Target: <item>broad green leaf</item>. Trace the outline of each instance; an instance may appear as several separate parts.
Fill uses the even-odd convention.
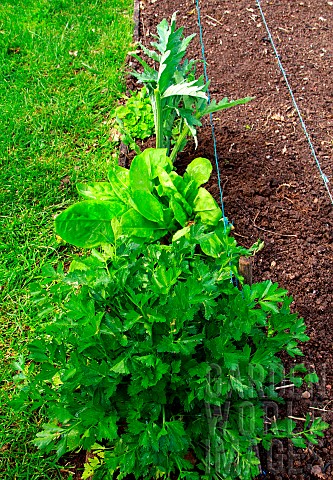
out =
[[[188,220],[188,216],[186,212],[180,203],[176,201],[174,197],[170,197],[170,206],[175,218],[179,224],[184,228]]]
[[[176,269],[172,267],[168,268],[164,265],[159,265],[155,271],[153,275],[153,280],[157,288],[159,293],[167,294],[171,287],[173,285],[176,283],[178,278],[181,273],[181,269]]]
[[[91,182],[84,184],[79,182],[76,186],[79,194],[85,198],[89,200],[111,201],[118,200],[118,198],[116,195],[109,182]]]
[[[175,242],[185,235],[190,232],[191,226],[187,226],[182,229],[179,230],[173,235],[172,242]]]
[[[193,211],[190,205],[178,190],[174,182],[179,183],[178,179],[178,175],[172,175],[172,171],[169,175],[164,169],[159,169],[158,176],[160,183],[157,189],[157,193],[161,196],[165,195],[170,198],[170,203],[173,199],[181,204],[187,215],[190,216]]]
[[[78,247],[89,248],[95,247],[105,243],[112,243],[114,238],[111,221],[114,217],[124,214],[124,205],[120,202],[114,202],[92,201],[80,202],[71,206],[59,215],[55,221],[56,232],[62,239],[69,243]]]
[[[132,236],[143,238],[149,238],[154,237],[155,239],[163,237],[167,232],[164,226],[161,226],[157,223],[151,221],[147,219],[134,209],[129,209],[121,218],[121,224],[122,232],[127,235]]]
[[[217,225],[222,215],[221,209],[219,207],[217,203],[211,195],[207,190],[203,188],[199,188],[199,192],[194,201],[194,210],[197,214],[203,223],[210,225]]]
[[[129,171],[126,169],[119,166],[113,166],[108,173],[108,177],[110,182],[111,187],[116,195],[121,201],[127,205],[131,205],[131,202],[129,186]]]
[[[218,258],[221,254],[224,249],[223,248],[223,244],[215,233],[213,234],[208,236],[204,238],[200,241],[200,246],[203,252],[207,255],[216,258]]]
[[[175,171],[171,171],[169,174],[169,176],[177,190],[178,190],[178,192],[182,194],[185,189],[186,185],[182,176],[178,175]]]
[[[188,178],[196,182],[197,186],[199,186],[205,183],[209,180],[212,170],[212,166],[210,161],[205,158],[196,158],[190,163],[186,169],[186,175],[185,173],[184,178],[187,182]]]
[[[130,167],[130,185],[132,190],[145,190],[152,193],[153,188],[151,164],[147,155],[141,154],[134,157]]]
[[[145,190],[135,190],[133,193],[133,200],[136,208],[139,213],[147,219],[158,223],[163,225],[164,221],[163,206],[152,194]]]
[[[170,161],[166,154],[167,154],[167,149],[158,149],[150,148],[145,150],[139,155],[135,156],[131,164],[129,174],[130,184],[132,191],[139,190],[146,190],[152,193],[153,187],[153,180],[157,177],[159,169],[164,169],[170,166]]]
[[[170,176],[166,171],[161,168],[158,172],[158,176],[160,184],[162,188],[163,194],[169,196],[176,195],[174,194],[179,192],[178,191],[172,180]]]

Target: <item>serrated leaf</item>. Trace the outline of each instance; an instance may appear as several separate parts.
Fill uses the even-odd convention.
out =
[[[210,104],[209,104],[205,106],[205,108],[200,111],[201,115],[202,116],[219,111],[221,110],[230,108],[239,105],[245,104],[254,99],[254,97],[246,97],[233,101],[229,101],[228,98],[223,98],[217,105],[214,99]]]
[[[126,374],[130,373],[125,360],[124,358],[114,364],[110,369],[112,371],[116,373],[122,374]]]
[[[302,364],[298,364],[292,367],[291,372],[298,372],[305,373],[307,372],[307,368],[305,367],[304,363],[300,363]]]
[[[187,95],[185,96],[193,97],[202,98],[207,100],[207,95],[203,90],[204,86],[197,85],[197,80],[189,82],[184,81],[178,84],[169,86],[162,95],[162,98],[177,96],[182,96]]]
[[[147,48],[141,43],[140,42],[140,47],[145,54],[150,58],[159,63],[161,59],[161,55],[160,55],[153,50]]]
[[[269,312],[278,313],[279,311],[278,307],[274,303],[264,300],[265,301],[260,301],[258,302],[262,309],[263,310],[267,312]]]
[[[306,375],[305,374],[304,380],[305,382],[310,383],[318,383],[319,381],[318,375],[314,372],[313,372]]]
[[[108,440],[111,441],[117,438],[118,436],[117,416],[116,414],[112,414],[102,418],[100,422],[98,423],[96,433],[97,431],[96,436],[98,441]]]
[[[307,445],[303,438],[299,436],[291,439],[292,442],[295,447],[300,448],[306,448],[307,446]]]
[[[292,376],[291,375],[290,380],[295,386],[299,388],[300,387],[301,387],[303,383],[303,379],[300,377],[296,377]]]
[[[44,449],[51,444],[55,443],[60,437],[63,432],[63,429],[57,425],[48,423],[42,425],[43,430],[44,431],[37,433],[36,437],[38,437],[33,440],[34,445],[35,445],[40,449]]]

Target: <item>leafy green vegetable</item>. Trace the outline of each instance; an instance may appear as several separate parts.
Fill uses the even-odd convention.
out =
[[[81,247],[89,248],[97,246],[103,243],[111,243],[114,239],[111,223],[112,218],[119,216],[123,213],[125,209],[123,205],[119,202],[115,202],[96,200],[91,201],[85,201],[72,205],[56,218],[57,231],[61,233],[62,238],[76,246]]]
[[[72,262],[69,272],[65,274],[62,268],[44,268],[45,278],[33,287],[34,296],[45,316],[43,326],[30,346],[30,356],[15,365],[19,371],[15,381],[23,383],[20,395],[14,402],[23,408],[44,406],[48,419],[34,443],[44,451],[56,450],[59,456],[76,449],[92,450],[95,456],[87,462],[83,479],[94,473],[94,479],[122,478],[131,473],[137,478],[169,478],[173,475],[183,478],[225,479],[256,478],[259,462],[252,448],[260,443],[268,449],[273,438],[290,438],[296,447],[305,448],[307,440],[315,444],[327,425],[319,419],[305,421],[304,429],[295,431],[296,424],[291,419],[265,423],[263,401],[279,399],[275,388],[284,378],[282,363],[278,355],[284,350],[298,356],[297,343],[304,338],[304,323],[290,309],[291,300],[284,290],[268,281],[243,287],[241,292],[230,280],[230,272],[235,272],[240,255],[251,253],[238,246],[221,224],[211,233],[202,225],[191,225],[185,234],[170,245],[140,244],[129,239],[118,239],[117,246],[104,245],[99,251],[93,250],[91,256],[81,256]],[[188,179],[201,183],[206,177],[194,175],[198,162],[188,169]],[[307,374],[303,364],[293,367],[290,375]],[[212,257],[199,252],[200,248],[212,250]],[[305,375],[304,380],[310,382],[317,379],[313,375]],[[123,215],[139,215],[134,208]],[[169,172],[174,186],[178,179]],[[146,195],[152,195],[148,190],[140,190]],[[188,458],[195,458],[195,466]]]
[[[154,130],[154,118],[152,109],[146,89],[144,87],[136,92],[131,92],[130,96],[126,98],[126,104],[117,106],[112,116],[116,119],[116,128],[121,134],[122,142],[140,154],[140,150],[136,143],[136,139],[143,140],[151,136]]]
[[[116,166],[111,169],[108,176],[110,182],[98,182],[85,184],[78,184],[78,191],[86,200],[73,205],[60,214],[55,221],[57,234],[66,241],[76,246],[90,248],[114,241],[114,220],[117,220],[118,235],[137,237],[146,241],[151,242],[170,233],[174,233],[191,222],[199,222],[205,225],[213,227],[217,225],[221,217],[221,210],[209,192],[199,186],[208,180],[212,169],[210,162],[206,159],[198,158],[192,161],[187,168],[183,178],[173,171],[170,160],[166,155],[166,149],[147,149],[134,158],[129,170]]]

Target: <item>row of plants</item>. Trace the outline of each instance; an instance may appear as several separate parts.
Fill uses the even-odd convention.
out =
[[[265,404],[269,401],[281,402],[275,386],[287,378],[297,385],[317,381],[316,375],[307,372],[303,364],[296,364],[286,376],[278,354],[283,351],[294,357],[302,355],[297,343],[308,340],[303,320],[290,310],[292,299],[285,290],[269,281],[246,285],[238,270],[239,257],[254,255],[262,246],[260,242],[248,249],[238,245],[216,201],[203,186],[210,178],[212,167],[209,160],[200,157],[191,162],[182,177],[175,171],[174,160],[191,135],[196,141],[196,131],[203,116],[250,100],[207,102],[208,84],[195,74],[195,61],[183,60],[192,36],[183,38],[183,28],[177,29],[175,14],[169,24],[165,19],[158,25],[153,50],[140,47],[157,66],[157,70],[136,55],[143,68],[143,73],[133,72],[146,89],[118,111],[120,130],[131,145],[138,137],[138,122],[127,121],[137,109],[140,121],[153,115],[157,146],[140,152],[139,145],[133,146],[137,153],[128,169],[113,165],[106,181],[76,185],[83,200],[69,207],[55,219],[56,232],[65,241],[88,250],[72,261],[68,269],[59,264],[56,270],[50,265],[43,267],[41,280],[32,285],[31,293],[45,320],[39,334],[29,345],[30,355],[16,364],[20,393],[13,403],[16,408],[45,408],[48,419],[34,443],[45,452],[56,450],[58,457],[82,449],[93,452],[93,457],[86,464],[82,479],[121,479],[132,473],[136,478],[233,479],[252,479],[259,473],[259,460],[255,452],[258,446],[269,449],[273,438],[289,438],[296,447],[306,447],[306,440],[315,443],[327,425],[319,418],[308,417],[300,430],[292,419],[265,421]],[[150,134],[151,124],[143,129]]]

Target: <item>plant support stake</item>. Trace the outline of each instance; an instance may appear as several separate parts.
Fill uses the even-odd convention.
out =
[[[161,98],[160,94],[159,89],[155,89],[154,93],[155,107],[154,112],[156,127],[156,148],[163,148],[163,131],[161,105]]]

